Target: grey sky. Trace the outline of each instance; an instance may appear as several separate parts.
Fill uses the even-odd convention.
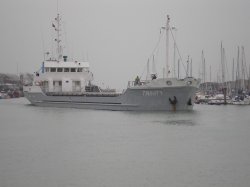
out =
[[[170,15],[172,25],[178,27],[177,36],[177,41],[183,60],[186,60],[188,55],[192,56],[193,64],[193,74],[198,77],[198,71],[201,61],[201,51],[204,50],[205,54],[206,62],[212,66],[214,80],[219,69],[220,61],[220,41],[223,41],[226,52],[226,56],[230,68],[232,63],[232,58],[236,56],[238,44],[245,47],[246,58],[249,63],[250,57],[250,13],[249,9],[250,5],[250,0],[151,0],[59,0],[59,11],[62,15],[63,23],[66,34],[65,51],[71,57],[75,59],[82,60],[88,58],[96,83],[111,87],[120,88],[126,87],[128,79],[133,79],[137,75],[141,75],[144,69],[148,58],[152,52],[158,39],[160,27],[165,25],[166,18],[166,14]],[[1,57],[0,68],[0,72],[7,73],[17,73],[17,63],[19,72],[33,72],[38,70],[43,60],[43,53],[51,49],[52,32],[51,23],[56,16],[57,6],[57,0],[45,0],[41,1],[33,0],[0,0],[0,21],[1,25],[0,44],[0,53]],[[161,75],[164,62],[159,60],[156,64],[159,76]],[[171,52],[170,61],[174,60]]]

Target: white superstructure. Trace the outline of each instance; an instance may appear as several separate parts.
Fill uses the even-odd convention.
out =
[[[66,61],[66,58],[65,61],[47,61],[43,62],[42,70],[41,72],[43,73],[36,73],[36,75],[34,80],[34,84],[42,86],[45,92],[83,92],[85,91],[85,87],[88,86],[93,79],[93,74],[90,72],[89,67],[89,63],[87,62],[80,62],[76,61],[74,62]]]

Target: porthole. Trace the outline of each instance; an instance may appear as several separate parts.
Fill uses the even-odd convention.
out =
[[[171,84],[172,86],[172,82],[170,81],[166,81],[166,84],[170,86]]]
[[[192,81],[186,81],[188,82],[185,84],[190,85],[192,84]]]

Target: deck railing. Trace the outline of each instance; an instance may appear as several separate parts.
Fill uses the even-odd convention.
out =
[[[134,81],[128,81],[128,87],[127,85],[128,88],[137,86],[141,86],[146,84],[150,82],[147,80],[142,80],[138,82]]]

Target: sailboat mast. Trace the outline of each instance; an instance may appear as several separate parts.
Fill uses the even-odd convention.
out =
[[[235,73],[234,66],[234,59],[233,57],[232,70],[232,81],[234,81],[234,71]]]
[[[211,82],[211,64],[210,67],[210,77],[209,81]]]
[[[224,104],[227,104],[226,97],[227,93],[227,89],[225,79],[225,50],[222,45],[222,41],[221,43],[221,58],[222,74],[222,90],[224,97]]]
[[[204,63],[204,82],[206,82],[206,63],[205,58],[203,59]]]
[[[241,47],[242,49],[241,53],[242,55],[241,59],[242,57],[241,61],[242,59],[242,66],[241,64],[242,69],[241,67],[242,70],[241,72],[242,74],[242,89],[245,90],[245,70],[246,66],[245,68],[244,57],[244,47],[243,46]]]
[[[166,30],[166,78],[168,78],[169,74],[169,61],[168,63],[169,55],[169,30],[170,26],[169,25],[170,19],[169,15],[167,15]]]
[[[240,69],[239,62],[239,45],[237,48],[237,57],[236,72],[236,76],[235,89],[237,93],[238,93],[240,86],[240,82],[239,69]]]
[[[204,53],[202,49],[202,75],[203,83],[207,82],[206,81],[205,78],[206,80],[206,73],[205,60]]]
[[[222,41],[221,44],[221,60],[222,74],[222,82],[224,86],[225,78],[225,70],[224,61],[224,57],[225,53],[224,55],[224,49],[222,45]]]
[[[187,64],[187,68],[186,77],[189,77],[189,57],[188,55]]]
[[[192,59],[191,57],[190,68],[190,77],[192,77]]]

